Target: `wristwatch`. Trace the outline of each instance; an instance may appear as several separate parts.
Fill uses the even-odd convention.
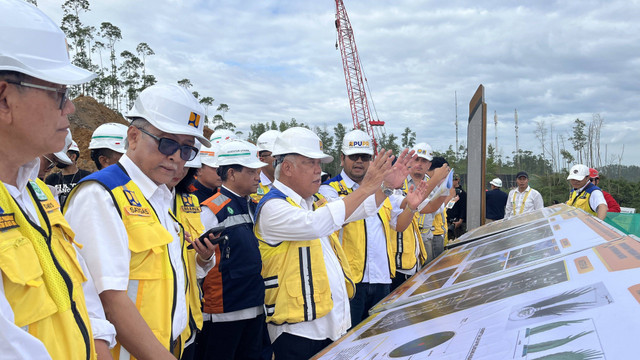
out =
[[[383,192],[385,196],[389,197],[390,196],[394,193],[395,189],[387,187],[384,185],[384,181],[381,185],[382,192]]]

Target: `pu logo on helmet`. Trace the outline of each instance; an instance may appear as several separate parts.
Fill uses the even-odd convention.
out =
[[[188,125],[194,127],[194,128],[198,128],[200,120],[200,115],[193,112],[191,112],[190,115],[188,123]]]
[[[349,143],[349,147],[369,147],[370,145],[369,141],[350,141]]]
[[[418,154],[426,154],[427,152],[426,150],[422,149],[418,149]]]
[[[320,151],[323,151],[323,145],[322,141],[319,141],[319,147]]]

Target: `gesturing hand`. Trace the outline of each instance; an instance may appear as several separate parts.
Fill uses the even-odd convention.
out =
[[[395,189],[400,188],[409,174],[409,169],[408,164],[413,161],[416,157],[415,151],[405,148],[398,157],[394,165],[385,173],[384,180],[386,186]]]
[[[371,194],[378,190],[388,172],[392,170],[392,164],[394,157],[391,150],[386,151],[382,148],[378,154],[371,162],[364,178],[360,185],[366,189]]]
[[[427,182],[422,179],[416,188],[413,184],[408,190],[407,197],[406,195],[407,205],[411,211],[415,211],[420,204],[426,199],[429,194],[426,190],[427,190]]]

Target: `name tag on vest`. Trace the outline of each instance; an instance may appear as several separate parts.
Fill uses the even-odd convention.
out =
[[[54,200],[49,200],[45,201],[42,201],[41,203],[45,211],[46,211],[49,213],[60,208],[60,206],[58,202]]]
[[[182,206],[181,209],[183,213],[199,213],[201,212],[201,208],[200,207],[192,206]]]
[[[140,207],[132,206],[126,206],[124,209],[127,214],[131,215],[147,217],[152,215],[151,214],[149,208]]]
[[[16,228],[20,226],[15,222],[15,217],[14,213],[2,213],[4,214],[0,214],[0,231],[4,232],[10,229]]]

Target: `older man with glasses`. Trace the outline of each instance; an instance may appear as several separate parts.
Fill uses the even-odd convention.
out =
[[[65,213],[76,232],[77,237],[84,246],[81,252],[87,259],[108,319],[116,326],[118,343],[112,352],[116,359],[131,355],[137,358],[162,359],[181,358],[186,339],[180,336],[191,320],[190,303],[187,296],[189,280],[187,266],[197,264],[201,272],[207,273],[212,266],[213,244],[206,238],[204,244],[190,240],[201,234],[186,234],[171,209],[173,195],[166,185],[176,177],[188,161],[192,160],[197,156],[196,140],[208,147],[211,143],[203,136],[204,110],[190,92],[178,86],[166,85],[154,85],[142,91],[127,116],[132,121],[127,133],[127,150],[115,166],[110,166],[85,178],[70,192]],[[195,261],[187,261],[189,243],[196,249]]]

